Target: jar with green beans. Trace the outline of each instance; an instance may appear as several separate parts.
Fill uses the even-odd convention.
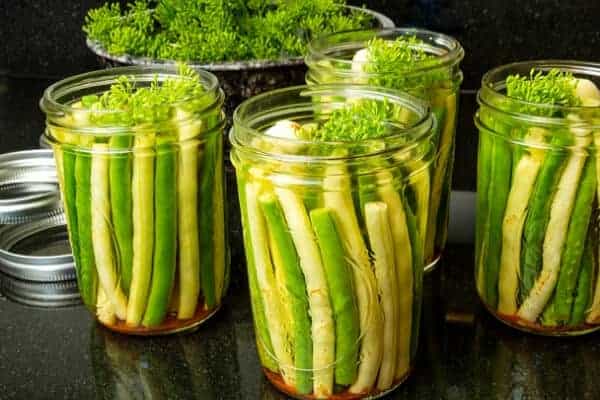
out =
[[[397,387],[410,373],[417,347],[422,293],[423,258],[430,190],[427,172],[435,154],[433,135],[435,123],[426,105],[417,99],[397,92],[357,85],[331,86],[312,85],[287,88],[265,93],[245,102],[236,110],[230,138],[233,148],[231,158],[236,169],[252,306],[260,361],[267,378],[280,390],[293,397],[322,399],[377,397]]]
[[[223,158],[223,95],[213,75],[181,65],[178,69],[166,67],[129,67],[86,73],[55,83],[46,90],[40,105],[47,116],[45,136],[53,146],[81,297],[100,323],[115,331],[138,335],[164,334],[189,329],[198,325],[218,309],[228,283],[228,257],[225,232]]]
[[[306,79],[307,83],[344,83],[363,84],[405,91],[428,102],[434,115],[439,121],[435,134],[435,141],[438,153],[428,173],[431,190],[431,197],[425,246],[425,259],[426,271],[431,270],[440,258],[446,244],[449,213],[449,204],[454,156],[454,148],[458,101],[458,91],[463,77],[458,65],[464,56],[464,50],[454,38],[438,33],[412,28],[354,31],[336,33],[319,38],[310,43],[306,63],[309,68]]]
[[[597,147],[600,142],[600,64],[566,61],[537,61],[511,64],[494,69],[485,75],[478,95],[479,109],[475,118],[479,131],[475,278],[479,295],[486,307],[500,320],[518,329],[546,335],[570,335],[586,333],[600,328],[600,281],[598,277],[598,200],[600,172]]]

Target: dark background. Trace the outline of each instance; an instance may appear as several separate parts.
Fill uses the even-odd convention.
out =
[[[580,0],[567,1],[549,0],[353,0],[348,3],[359,5],[364,4],[391,17],[398,26],[419,26],[453,35],[460,40],[467,52],[462,66],[465,76],[462,93],[454,183],[454,189],[475,190],[476,132],[472,122],[472,116],[476,106],[475,96],[482,74],[493,66],[517,60],[544,58],[558,58],[600,61],[600,1]],[[43,1],[21,0],[0,0],[0,118],[2,122],[0,136],[0,152],[35,147],[43,125],[43,117],[36,104],[42,90],[53,80],[99,67],[94,55],[87,49],[81,27],[86,10],[104,3],[96,0],[49,0]]]

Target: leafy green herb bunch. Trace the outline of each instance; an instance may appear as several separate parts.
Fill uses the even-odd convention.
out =
[[[207,63],[227,61],[276,59],[301,56],[305,51],[308,40],[312,37],[337,31],[365,28],[372,24],[372,18],[366,14],[343,7],[345,0],[137,0],[123,8],[117,3],[109,3],[88,12],[83,29],[89,39],[99,43],[110,53],[116,55],[126,54],[153,58]]]

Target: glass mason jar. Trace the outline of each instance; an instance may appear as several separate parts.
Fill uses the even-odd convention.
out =
[[[103,94],[121,77],[127,76],[135,88],[147,87],[167,79],[183,79],[173,67],[126,67],[91,72],[61,80],[46,89],[40,104],[47,117],[45,134],[54,151],[81,297],[98,321],[110,329],[124,333],[144,335],[173,333],[195,327],[216,312],[228,284],[228,259],[224,217],[223,134],[223,95],[214,76],[199,70],[200,81],[205,90],[196,96],[174,104],[169,109],[169,119],[157,124],[119,124],[118,111],[95,111],[81,107],[83,96]]]
[[[279,390],[297,398],[377,397],[397,387],[409,375],[417,346],[421,304],[424,239],[429,196],[427,171],[434,157],[433,131],[435,123],[426,105],[417,99],[397,92],[352,85],[298,86],[268,92],[250,99],[237,108],[230,137],[232,148],[231,158],[236,169],[252,306],[260,361],[267,377]],[[284,138],[270,133],[272,127],[283,120],[304,126],[326,121],[334,110],[364,99],[392,107],[403,120],[389,118],[390,133],[382,138],[351,142]]]
[[[445,247],[447,235],[456,125],[457,119],[458,93],[463,76],[458,66],[464,55],[464,51],[459,42],[453,38],[445,35],[420,29],[406,28],[392,28],[394,29],[351,31],[331,34],[317,39],[310,43],[306,63],[309,69],[306,78],[307,84],[343,83],[366,84],[404,91],[429,102],[433,113],[439,121],[436,137],[438,153],[430,171],[431,200],[429,213],[425,254],[426,271],[431,270],[439,260]],[[370,67],[368,59],[354,58],[358,51],[367,48],[370,41],[377,38],[392,41],[402,37],[407,38],[414,37],[419,41],[410,46],[436,57],[430,60],[415,62],[400,70],[395,66],[389,70],[378,66],[375,73]]]
[[[506,95],[506,80],[509,75],[529,76],[530,70],[548,71],[554,68],[573,73],[574,77],[600,82],[600,64],[560,61],[534,61],[505,65],[488,72],[483,78],[478,96],[479,108],[475,118],[479,132],[475,277],[480,298],[491,313],[503,322],[520,330],[547,335],[569,335],[586,333],[600,328],[600,282],[597,278],[598,240],[598,200],[597,145],[600,132],[600,102],[576,107],[541,105],[517,100]]]

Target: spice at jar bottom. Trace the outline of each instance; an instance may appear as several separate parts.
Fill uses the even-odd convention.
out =
[[[435,125],[427,107],[415,98],[381,89],[348,85],[295,87],[266,93],[246,101],[236,111],[230,138],[233,145],[232,160],[236,169],[255,329],[261,363],[267,377],[280,391],[301,398],[363,398],[380,396],[398,386],[410,373],[417,347],[422,288],[424,236],[430,194],[426,172],[434,158],[433,129]]]
[[[122,68],[85,74],[58,82],[46,90],[40,105],[47,115],[46,135],[54,151],[81,296],[86,305],[103,325],[120,332],[139,335],[162,334],[191,329],[217,311],[227,286],[227,250],[224,226],[223,139],[222,93],[214,76],[182,66],[178,70],[169,68]]]
[[[486,74],[478,98],[480,108],[475,118],[480,134],[478,163],[476,249],[475,275],[479,295],[487,308],[502,321],[519,329],[546,335],[570,335],[586,333],[600,328],[600,283],[598,279],[598,182],[600,178],[597,147],[600,130],[600,93],[594,81],[599,82],[600,65],[588,63],[539,61],[518,63],[500,67]]]

